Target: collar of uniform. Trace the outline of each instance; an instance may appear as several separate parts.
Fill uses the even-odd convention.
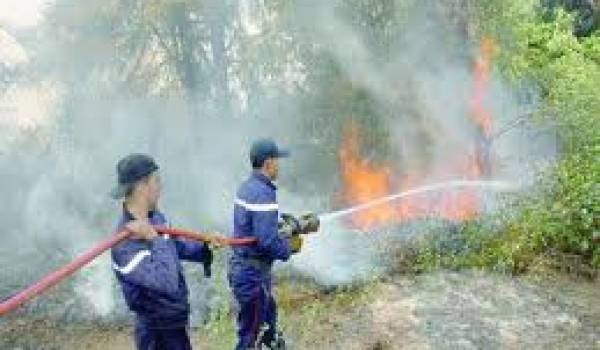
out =
[[[277,186],[273,183],[274,182],[270,179],[260,171],[254,171],[253,173],[253,177],[266,184],[275,190],[277,189]]]

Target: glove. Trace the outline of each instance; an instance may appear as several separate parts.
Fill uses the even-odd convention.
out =
[[[204,276],[209,279],[212,275],[211,267],[214,258],[213,253],[208,244],[204,244],[203,259],[202,264],[203,262]]]
[[[303,244],[303,238],[299,235],[292,235],[290,239],[289,240],[289,246],[291,251],[295,254],[301,251]]]

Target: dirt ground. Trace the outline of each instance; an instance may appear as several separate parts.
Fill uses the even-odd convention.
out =
[[[535,281],[529,278],[517,278],[478,272],[443,272],[419,276],[398,276],[378,283],[371,293],[369,301],[357,306],[343,308],[322,313],[315,312],[314,317],[306,310],[286,315],[283,320],[292,349],[600,349],[600,283],[562,278]],[[56,349],[117,350],[133,348],[130,326],[109,324],[91,325],[60,325],[51,321],[19,318],[0,323],[0,349]],[[217,349],[201,328],[191,329],[192,342],[195,349]]]

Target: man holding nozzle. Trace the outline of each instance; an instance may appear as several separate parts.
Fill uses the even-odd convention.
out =
[[[275,260],[287,261],[291,255],[300,251],[302,246],[302,238],[298,235],[284,237],[278,232],[279,209],[276,196],[277,187],[274,183],[279,174],[279,159],[288,156],[290,152],[280,149],[272,139],[260,139],[252,144],[249,157],[253,170],[250,176],[239,188],[234,205],[234,237],[254,237],[258,240],[256,245],[234,247],[229,266],[229,282],[239,308],[237,320],[238,326],[238,341],[236,349],[258,349],[264,346],[270,349],[281,349],[285,347],[282,336],[277,330],[277,308],[272,292],[272,283],[271,268]]]
[[[190,350],[191,346],[187,331],[190,309],[188,299],[188,290],[180,259],[204,263],[205,275],[209,270],[213,257],[211,249],[206,244],[172,238],[166,235],[159,235],[154,226],[162,226],[169,225],[166,216],[158,210],[158,203],[161,192],[161,184],[158,172],[159,167],[150,156],[139,154],[132,154],[120,160],[117,166],[118,185],[112,193],[114,198],[123,200],[122,214],[117,226],[118,231],[125,229],[131,231],[131,236],[111,250],[114,271],[122,289],[128,307],[136,315],[135,336],[136,348],[142,350]]]

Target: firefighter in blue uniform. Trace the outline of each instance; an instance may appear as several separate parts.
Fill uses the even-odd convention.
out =
[[[236,349],[255,349],[265,347],[272,349],[283,349],[283,339],[277,330],[277,314],[276,303],[272,294],[272,283],[271,268],[275,260],[287,261],[292,254],[300,251],[303,241],[298,235],[287,239],[278,234],[278,207],[275,182],[279,171],[278,158],[289,156],[289,152],[281,149],[271,139],[261,139],[253,143],[250,152],[250,159],[253,169],[252,175],[239,187],[234,204],[234,237],[256,237],[257,245],[235,247],[229,265],[229,283],[239,307],[238,319],[238,343]]]
[[[189,350],[191,346],[187,332],[189,317],[188,291],[180,260],[186,260],[205,263],[207,267],[212,261],[212,253],[209,247],[205,244],[171,238],[165,235],[159,235],[152,226],[157,225],[168,225],[167,217],[157,209],[161,188],[157,164],[148,155],[132,154],[122,159],[117,165],[118,185],[112,195],[117,199],[124,198],[122,215],[117,226],[117,230],[128,229],[133,235],[111,250],[114,271],[122,288],[123,294],[128,306],[136,315],[135,339],[136,349],[169,350]]]

